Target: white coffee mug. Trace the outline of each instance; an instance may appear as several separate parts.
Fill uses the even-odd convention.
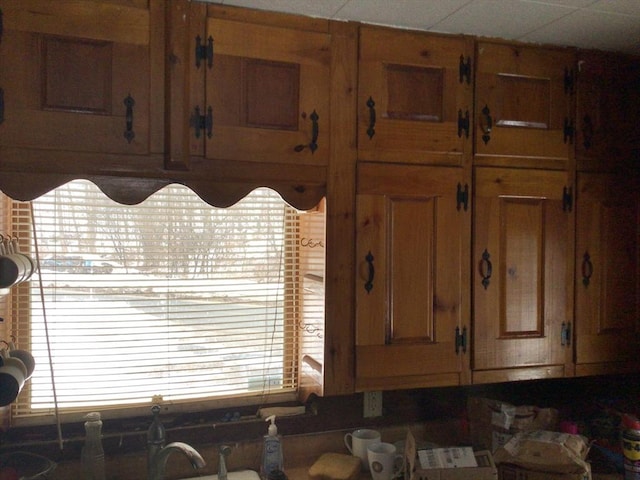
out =
[[[2,359],[2,366],[0,366],[0,406],[5,406],[15,401],[24,385],[26,373],[26,366],[17,358],[6,357]]]
[[[35,360],[32,354],[25,350],[17,349],[13,348],[8,351],[8,357],[19,359],[25,365],[26,369],[26,373],[25,380],[28,380],[32,375],[34,371],[35,367]]]
[[[403,468],[404,460],[402,455],[397,452],[396,446],[390,443],[383,442],[379,442],[368,445],[368,460],[371,473],[373,480],[391,480],[399,476],[403,473]]]
[[[26,255],[19,253],[9,253],[0,256],[0,288],[7,288],[19,283],[29,280],[35,270],[35,266],[32,260]]]
[[[352,455],[360,458],[362,470],[367,471],[369,470],[367,447],[374,443],[379,443],[381,440],[380,432],[370,429],[358,429],[349,433],[344,436],[344,442],[346,447]]]
[[[7,288],[12,286],[22,280],[26,275],[25,265],[20,259],[12,258],[14,255],[2,255],[0,258],[0,288]]]

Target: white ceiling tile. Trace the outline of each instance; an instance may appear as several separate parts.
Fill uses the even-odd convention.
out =
[[[619,51],[640,55],[640,0],[202,0],[221,4],[276,11],[340,20],[348,20],[449,33],[457,33],[580,47]]]
[[[460,9],[434,26],[436,30],[454,33],[464,33],[482,36],[497,37],[509,39],[518,39],[524,35],[572,12],[574,9],[567,7],[520,0],[476,0]]]
[[[387,0],[350,0],[336,15],[337,19],[350,20],[412,28],[427,29],[449,15],[470,2],[472,0],[395,0],[391,2]]]
[[[609,14],[588,9],[583,9],[575,12],[570,15],[526,35],[524,39],[528,41],[541,42],[606,50],[615,50],[627,52],[637,51],[640,44],[640,23],[637,18],[616,14]]]
[[[204,0],[213,3],[221,3],[227,5],[280,12],[284,12],[324,18],[332,18],[336,12],[340,10],[347,0],[324,0],[320,1],[314,0]]]
[[[640,18],[640,1],[636,0],[597,0],[588,8],[595,10],[604,12],[615,13],[630,15]]]
[[[582,8],[587,7],[597,2],[599,0],[525,0],[530,2],[535,3],[556,6],[562,6],[578,8]],[[627,1],[629,0],[622,0]]]

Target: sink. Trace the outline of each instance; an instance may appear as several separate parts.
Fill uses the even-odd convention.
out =
[[[247,470],[232,471],[227,473],[227,480],[261,480],[259,475],[256,471],[247,469]],[[186,478],[180,480],[218,480],[218,474],[214,475],[208,475],[198,476]]]

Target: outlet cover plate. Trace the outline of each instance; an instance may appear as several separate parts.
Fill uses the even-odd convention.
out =
[[[364,392],[364,408],[363,417],[366,418],[378,417],[382,416],[382,404],[383,396],[381,391],[375,391],[371,392]]]

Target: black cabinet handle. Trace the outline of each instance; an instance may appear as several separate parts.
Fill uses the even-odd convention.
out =
[[[486,104],[482,111],[481,110],[482,115],[480,123],[483,134],[482,139],[485,144],[488,143],[491,137],[490,136],[493,126],[493,120],[490,114],[490,110]]]
[[[305,148],[309,148],[312,154],[316,151],[318,147],[319,125],[318,121],[319,117],[315,109],[309,117],[312,122],[312,137],[311,141],[308,145],[300,144],[294,147],[294,151],[299,152],[303,151]]]
[[[368,278],[365,283],[364,287],[368,294],[369,294],[373,287],[373,282],[375,274],[375,271],[373,263],[374,258],[370,251],[369,251],[365,258],[368,265]]]
[[[485,290],[488,288],[492,274],[492,264],[490,260],[490,255],[486,248],[482,254],[482,258],[480,264],[480,273],[482,277],[482,281],[481,282]]]
[[[126,127],[124,132],[124,136],[128,143],[131,143],[135,136],[133,129],[133,108],[135,105],[135,101],[131,95],[129,94],[124,100],[123,102],[126,108],[125,118],[126,120]]]
[[[589,253],[585,252],[583,256],[582,269],[582,283],[586,288],[590,283],[590,279],[593,273],[593,265],[591,261]]]

